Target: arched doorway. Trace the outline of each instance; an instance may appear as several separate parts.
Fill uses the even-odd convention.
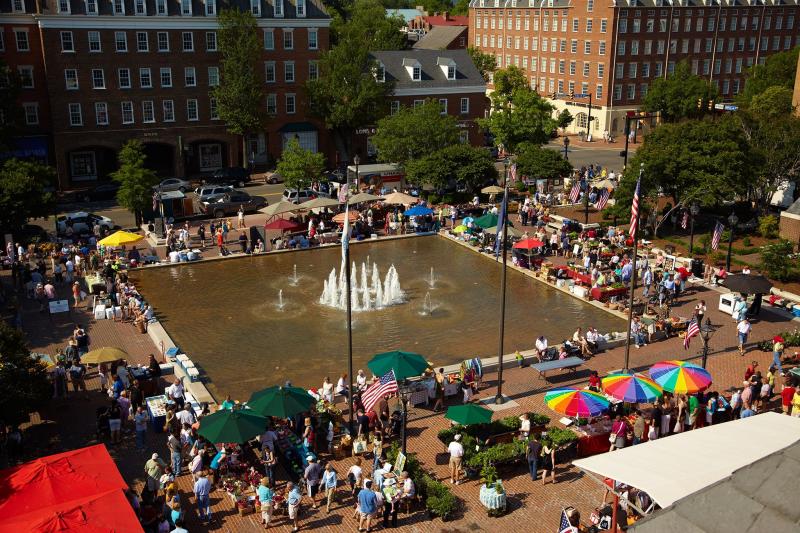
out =
[[[228,153],[228,143],[215,139],[201,139],[188,144],[186,155],[186,172],[187,176],[192,176],[210,173],[220,168],[229,166]]]
[[[585,112],[581,112],[576,115],[576,124],[579,129],[585,129],[587,126],[588,120],[588,116]]]
[[[117,155],[116,151],[108,147],[96,146],[85,146],[66,152],[66,166],[70,182],[77,185],[86,185],[86,182],[105,181],[110,180],[110,174],[118,168]]]
[[[150,142],[143,144],[144,153],[146,157],[145,162],[145,167],[154,171],[160,178],[175,177],[175,148],[171,145],[163,143]]]
[[[614,118],[612,121],[611,132],[614,133],[618,132],[619,130],[619,122],[618,118]]]

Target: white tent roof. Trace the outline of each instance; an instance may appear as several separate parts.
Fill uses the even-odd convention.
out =
[[[663,508],[670,505],[684,497],[726,478],[738,469],[800,441],[800,419],[771,412],[687,432],[615,451],[575,461],[574,465],[583,470],[644,490]]]

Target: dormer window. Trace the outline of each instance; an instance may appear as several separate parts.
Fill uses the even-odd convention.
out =
[[[98,15],[98,7],[97,0],[86,0],[86,13],[89,15]]]
[[[296,16],[299,18],[304,18],[306,15],[306,0],[297,0],[296,3]]]
[[[259,17],[261,14],[261,0],[250,0],[251,13],[255,16]]]
[[[284,17],[283,4],[283,0],[274,0],[274,16],[280,18]]]
[[[450,66],[448,66],[447,75],[448,80],[455,80],[456,78],[456,69],[454,65]]]
[[[448,58],[439,57],[437,60],[437,65],[441,68],[442,72],[448,80],[456,80],[456,63],[452,59]]]
[[[402,63],[409,75],[412,81],[422,81],[422,75],[421,64],[415,59],[409,58],[405,58]]]
[[[421,67],[417,65],[417,66],[412,67],[412,80],[415,81],[421,81]]]
[[[381,82],[385,82],[385,68],[383,64],[379,62],[376,66],[374,72],[376,81]]]
[[[180,1],[181,9],[181,15],[184,16],[192,16],[193,13],[192,8],[192,0],[182,0]]]

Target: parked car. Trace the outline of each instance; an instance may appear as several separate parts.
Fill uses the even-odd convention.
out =
[[[115,226],[113,221],[107,217],[86,212],[74,212],[58,216],[57,221],[57,229],[59,234],[64,234],[68,225],[71,225],[74,234],[82,234],[91,233],[93,225],[99,225],[107,231],[112,230]]]
[[[177,178],[169,178],[162,181],[154,187],[154,190],[159,190],[162,192],[178,191],[185,192],[191,189],[191,185],[189,181],[184,180]]]
[[[229,185],[237,187],[243,187],[251,180],[250,171],[241,167],[225,167],[217,170],[210,176],[203,179],[204,183],[208,184],[225,185]]]
[[[104,183],[97,186],[82,193],[84,201],[94,201],[115,199],[117,193],[120,188],[120,182],[111,181],[113,182]]]
[[[15,241],[25,244],[32,243],[39,243],[48,242],[50,238],[47,231],[39,225],[29,224],[24,224],[20,230],[13,232],[13,237]]]
[[[241,191],[232,191],[213,201],[201,203],[204,213],[219,218],[227,216],[232,216],[238,213],[240,206],[244,206],[245,212],[254,212],[268,205],[266,199],[260,196],[253,196]]]
[[[228,185],[204,185],[195,189],[194,193],[198,196],[198,200],[201,202],[211,201],[213,197],[217,197],[233,191],[233,187]]]
[[[283,199],[289,202],[299,204],[312,199],[316,198],[318,195],[313,191],[309,189],[304,189],[300,190],[294,189],[285,189],[283,195]]]
[[[276,172],[274,172],[266,179],[266,183],[270,184],[274,184],[283,183],[284,179],[282,175]]]

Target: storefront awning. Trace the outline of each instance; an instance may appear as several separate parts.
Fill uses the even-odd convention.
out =
[[[282,126],[279,130],[282,133],[314,132],[317,131],[317,127],[309,122],[294,122],[292,123],[288,123]]]
[[[9,151],[0,153],[0,160],[15,158],[24,159],[36,159],[47,160],[48,145],[47,138],[43,136],[35,137],[22,137],[12,140]]]
[[[774,413],[767,413],[691,431],[579,460],[572,463],[580,469],[645,491],[662,508],[730,476],[736,470],[800,441],[800,419]]]

